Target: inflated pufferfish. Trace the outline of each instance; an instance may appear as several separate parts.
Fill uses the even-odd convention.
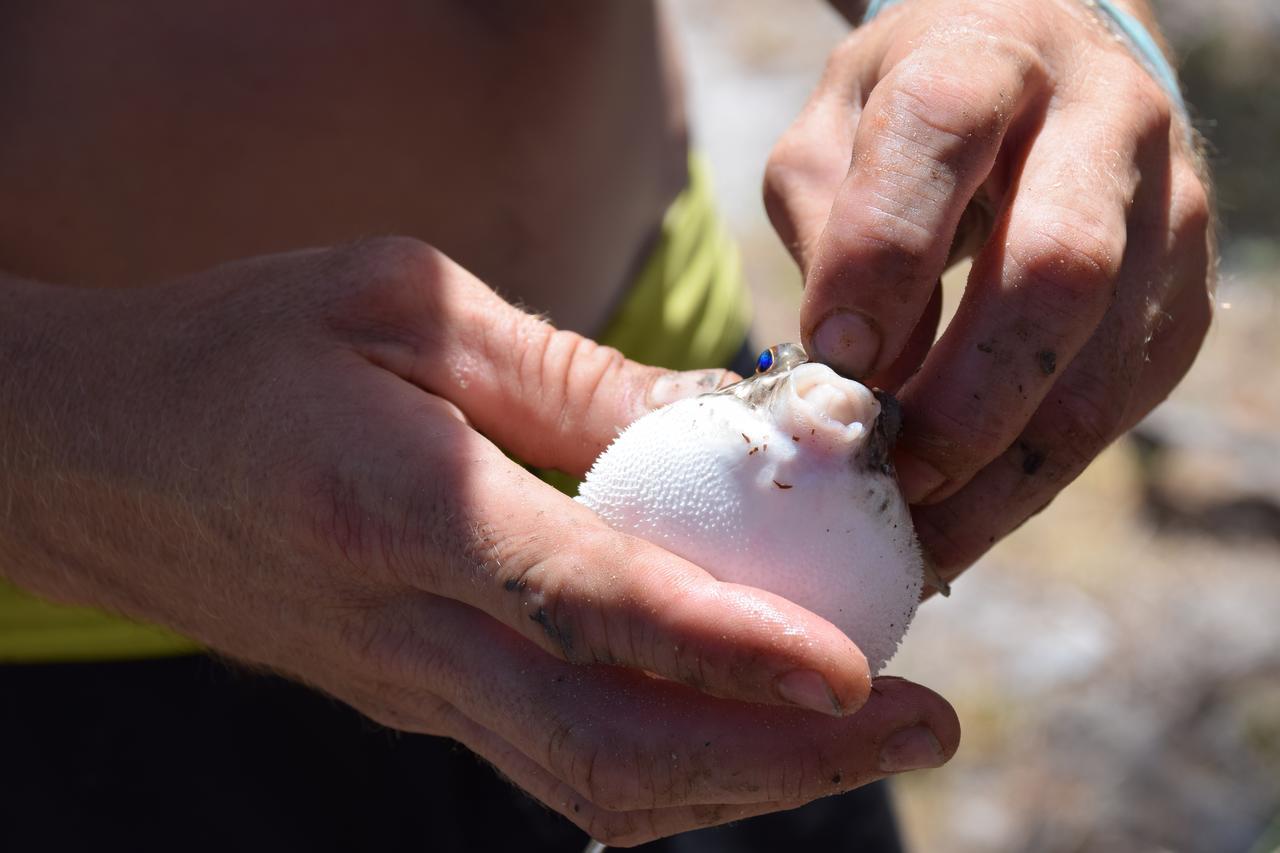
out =
[[[675,402],[635,421],[597,458],[577,497],[616,529],[644,538],[706,569],[718,579],[768,590],[811,610],[843,630],[863,652],[874,675],[894,653],[915,612],[925,573],[912,523],[888,457],[897,429],[897,403],[808,359],[799,344],[783,344],[761,353],[754,376],[718,391]]]

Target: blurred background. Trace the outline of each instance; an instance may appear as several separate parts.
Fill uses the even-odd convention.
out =
[[[1180,388],[1138,430],[1109,449],[1050,508],[996,548],[959,582],[952,597],[927,602],[890,670],[936,688],[955,704],[965,730],[960,753],[948,767],[897,780],[897,805],[910,849],[922,851],[1273,851],[1280,848],[1280,380],[1280,78],[1280,4],[1273,0],[1162,0],[1156,9],[1173,44],[1196,123],[1209,140],[1222,220],[1222,265],[1216,318],[1198,362]],[[771,230],[759,199],[763,166],[773,142],[795,116],[846,26],[821,0],[677,0],[671,5],[682,26],[697,144],[712,163],[723,211],[739,240],[758,308],[757,344],[797,339],[798,274]],[[957,269],[944,282],[952,307],[967,270]]]

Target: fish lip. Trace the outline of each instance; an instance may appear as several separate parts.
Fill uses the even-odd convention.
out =
[[[869,389],[854,380],[839,376],[827,366],[813,363],[797,366],[783,379],[789,407],[800,407],[794,411],[805,413],[805,419],[814,419],[823,424],[823,430],[832,432],[832,437],[841,436],[841,441],[856,440],[870,431],[880,415],[880,407]],[[828,394],[815,398],[810,393],[826,389]]]

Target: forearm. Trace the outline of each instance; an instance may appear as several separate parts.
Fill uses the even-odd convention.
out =
[[[84,562],[89,543],[111,503],[103,500],[93,517],[82,511],[89,502],[82,465],[74,461],[84,455],[97,427],[80,411],[83,398],[90,393],[86,377],[68,367],[85,363],[88,345],[71,290],[0,275],[0,296],[6,309],[0,317],[0,494],[0,575],[20,586],[46,596],[87,602],[94,597],[87,578],[96,572]]]
[[[0,549],[0,576],[27,590],[52,599],[146,615],[147,588],[156,582],[147,568],[157,564],[158,549],[178,546],[174,535],[146,536],[142,532],[157,521],[157,505],[147,500],[145,445],[139,421],[157,415],[157,409],[140,399],[148,392],[122,393],[122,377],[136,374],[139,386],[149,385],[130,346],[108,346],[109,337],[120,332],[122,294],[43,284],[0,275],[0,300],[6,308],[0,318]]]

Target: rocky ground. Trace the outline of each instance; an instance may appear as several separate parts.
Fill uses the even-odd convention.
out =
[[[1275,244],[1266,241],[1266,191],[1280,188],[1280,171],[1249,157],[1260,141],[1218,137],[1215,144],[1225,185],[1249,188],[1229,210],[1245,238],[1230,241],[1215,323],[1201,358],[1179,390],[1132,436],[1113,446],[1043,514],[1000,545],[957,584],[954,596],[926,604],[891,670],[933,686],[955,703],[966,732],[960,753],[946,769],[907,776],[897,784],[901,816],[912,849],[956,851],[1266,851],[1280,847],[1280,835],[1263,836],[1280,811],[1280,333],[1280,281]],[[743,245],[760,317],[756,332],[761,343],[794,339],[798,280],[768,226],[757,199],[761,169],[772,142],[794,115],[844,26],[818,0],[683,0],[675,5],[690,55],[691,90],[698,137],[718,176],[722,204]],[[1280,19],[1269,0],[1232,0],[1211,21],[1189,3],[1165,2],[1163,10],[1196,66],[1190,86],[1202,117],[1230,109],[1212,128],[1272,127],[1259,104],[1280,108],[1280,88],[1235,62],[1225,84],[1212,76],[1222,44],[1243,44],[1254,53],[1274,50]],[[963,281],[962,270],[947,281],[951,298]],[[1220,30],[1237,25],[1243,36]]]

